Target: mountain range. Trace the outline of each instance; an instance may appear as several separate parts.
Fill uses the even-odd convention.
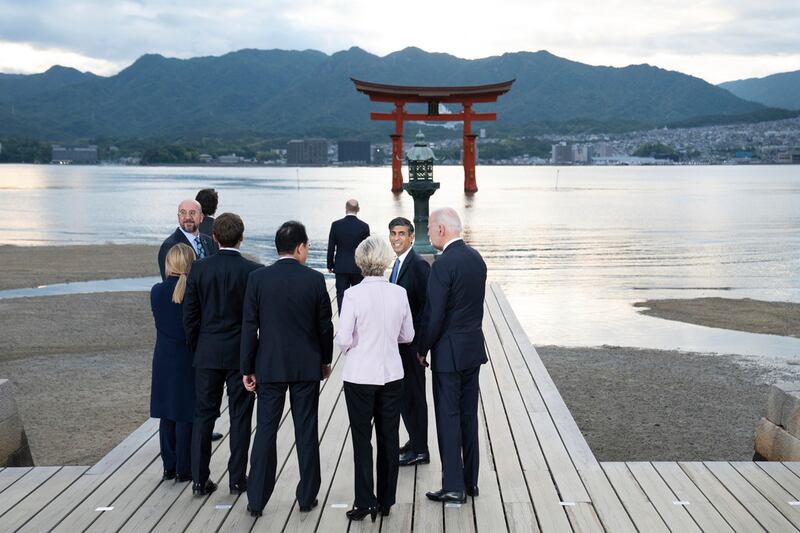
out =
[[[738,97],[768,106],[796,110],[800,110],[800,71],[780,73],[761,78],[754,78],[732,81],[723,83],[719,86],[729,91]]]
[[[513,89],[493,104],[478,107],[477,111],[497,111],[498,122],[485,125],[494,133],[526,134],[573,129],[608,131],[687,124],[758,121],[798,115],[743,99],[699,78],[642,64],[619,68],[587,65],[561,58],[544,51],[511,53],[471,61],[443,53],[431,53],[412,47],[380,57],[355,47],[330,55],[314,50],[297,51],[244,49],[221,56],[175,59],[149,53],[114,76],[105,77],[57,66],[42,74],[24,75],[0,74],[0,136],[28,136],[61,141],[102,136],[127,137],[195,138],[206,136],[263,136],[384,137],[392,127],[387,123],[369,122],[369,111],[389,109],[369,102],[366,96],[356,92],[350,78],[393,84],[422,85],[472,85],[516,79]]]

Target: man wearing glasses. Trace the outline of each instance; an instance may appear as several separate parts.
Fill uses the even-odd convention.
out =
[[[201,205],[197,201],[190,199],[185,199],[178,205],[178,227],[175,232],[165,239],[160,248],[158,255],[158,263],[162,280],[166,280],[165,269],[165,260],[167,252],[175,245],[179,243],[187,244],[194,249],[197,259],[201,259],[214,254],[215,250],[212,239],[198,231],[203,218]]]

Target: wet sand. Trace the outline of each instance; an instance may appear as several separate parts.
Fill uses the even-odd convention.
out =
[[[141,245],[123,245],[105,244],[99,245],[22,247],[6,245],[0,246],[0,290],[34,287],[58,283],[135,277],[158,276],[159,272],[157,265],[157,255],[159,246]]]
[[[789,302],[773,302],[748,299],[732,299],[714,297],[710,298],[649,300],[635,303],[634,307],[641,308],[641,313],[656,317],[711,327],[766,334],[800,337],[800,304]]]

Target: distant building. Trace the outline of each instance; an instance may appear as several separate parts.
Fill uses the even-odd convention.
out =
[[[287,143],[287,165],[323,165],[328,163],[328,144],[326,140],[322,139],[304,139],[300,140],[292,140]]]
[[[199,154],[198,158],[201,163],[207,164],[213,162],[213,158],[210,154],[202,153],[200,154]]]
[[[556,164],[567,164],[573,162],[573,157],[572,146],[563,141],[559,143],[551,146],[551,163]]]
[[[338,162],[348,164],[370,164],[372,160],[371,155],[371,144],[367,141],[362,141],[344,140],[338,142]]]
[[[377,165],[383,165],[385,162],[387,157],[391,157],[391,149],[384,145],[377,145],[372,147],[371,154],[371,158],[372,164]]]
[[[233,154],[219,156],[217,160],[219,164],[238,164],[243,162],[244,158],[238,156],[234,153]]]
[[[96,145],[80,146],[52,145],[51,163],[56,164],[99,164],[98,149]]]

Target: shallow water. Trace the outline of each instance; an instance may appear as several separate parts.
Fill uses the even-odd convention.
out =
[[[466,239],[485,256],[491,279],[502,284],[533,343],[572,346],[615,345],[754,355],[788,361],[800,358],[800,339],[728,331],[663,320],[639,314],[630,304],[647,299],[712,296],[800,302],[800,166],[726,167],[478,167],[478,194],[464,196],[461,167],[438,167],[434,175],[443,185],[432,199],[432,207],[451,205],[463,215]],[[274,260],[273,233],[282,221],[292,218],[305,222],[312,242],[311,266],[322,269],[330,221],[343,215],[344,200],[352,196],[361,200],[362,216],[379,235],[393,216],[413,216],[413,202],[409,196],[390,193],[390,168],[300,168],[100,167],[1,165],[0,176],[0,244],[160,243],[176,226],[176,203],[204,187],[215,187],[220,193],[220,211],[238,212],[247,224],[243,250],[267,261]]]

